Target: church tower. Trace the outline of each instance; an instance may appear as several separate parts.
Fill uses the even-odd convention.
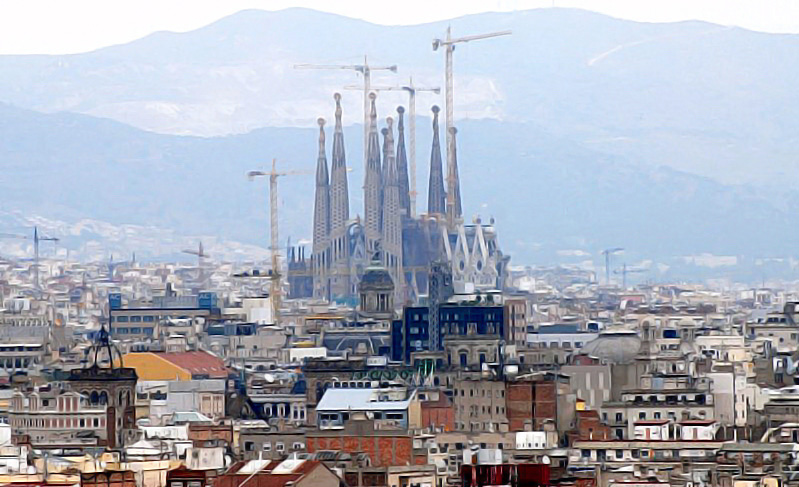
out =
[[[324,125],[326,121],[320,117],[318,121],[319,127],[319,150],[317,162],[313,228],[312,259],[311,259],[313,275],[314,297],[323,299],[327,299],[329,295],[328,274],[330,263],[329,257],[330,241],[330,191],[326,153]]]
[[[452,160],[452,177],[455,179],[449,184],[453,193],[449,198],[447,204],[448,223],[449,222],[456,226],[462,219],[462,208],[457,160],[456,143],[456,138],[457,130],[454,126],[449,128],[450,136],[449,140],[450,144],[449,150]]]
[[[440,140],[438,115],[440,110],[438,106],[432,106],[433,118],[433,139],[430,166],[428,193],[428,214],[443,216],[446,214],[446,197],[444,185]]]
[[[400,204],[404,217],[411,217],[410,206],[410,194],[409,179],[408,162],[406,153],[404,133],[404,107],[400,106],[397,108],[398,116],[398,122],[397,131],[398,129],[396,160],[399,185]]]
[[[381,229],[382,209],[381,200],[382,174],[379,135],[377,129],[377,119],[375,101],[376,97],[375,93],[370,93],[371,104],[370,123],[368,134],[367,153],[367,158],[365,172],[364,195],[364,233],[367,255],[371,255],[378,250],[381,236]]]
[[[385,158],[383,219],[382,238],[382,260],[390,275],[395,285],[395,296],[394,303],[403,303],[404,279],[402,256],[402,218],[399,182],[396,160],[394,154],[393,121],[390,116],[386,121],[387,127],[382,130],[384,138],[384,150]]]
[[[345,297],[353,293],[349,272],[350,268],[350,246],[348,236],[349,206],[347,168],[342,123],[341,95],[337,92],[334,97],[336,103],[335,116],[335,125],[332,150],[332,162],[330,186],[330,262],[331,274],[329,278],[331,298]]]

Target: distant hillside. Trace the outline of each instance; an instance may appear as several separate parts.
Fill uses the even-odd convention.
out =
[[[751,277],[755,258],[794,256],[799,230],[793,221],[797,206],[780,207],[745,190],[670,169],[649,170],[598,152],[579,143],[542,132],[534,125],[472,120],[461,124],[459,147],[465,214],[497,219],[502,244],[517,265],[594,260],[599,264],[598,251],[611,245],[628,248],[625,260],[631,263],[645,259],[666,265],[660,270],[679,277],[694,275],[709,264],[700,258],[698,266],[683,257],[705,253],[734,256],[746,268],[735,272]],[[68,225],[89,218],[109,223],[139,225],[113,232],[113,226],[91,225],[84,237],[92,239],[95,253],[101,252],[104,239],[115,253],[136,251],[142,257],[150,245],[155,258],[174,254],[190,243],[179,235],[204,236],[263,247],[268,239],[266,181],[247,182],[245,171],[266,166],[274,156],[285,169],[314,169],[317,131],[298,128],[266,128],[244,135],[207,138],[153,134],[108,120],[66,113],[46,115],[0,104],[0,184],[5,210],[67,222],[54,224],[53,232],[73,233],[70,245],[80,246],[83,237]],[[293,175],[280,180],[281,241],[291,237],[294,242],[310,237],[314,178]],[[420,209],[425,206],[430,135],[428,118],[419,123]],[[360,164],[355,164],[350,177],[352,213],[362,213]],[[345,134],[348,155],[360,153],[359,127],[348,127]],[[0,215],[2,231],[17,231],[36,219],[5,219]],[[793,269],[783,265],[782,275],[792,276]],[[0,253],[13,243],[0,241]]]
[[[538,129],[648,167],[666,166],[730,183],[755,183],[782,189],[782,181],[791,179],[797,154],[799,98],[795,93],[799,78],[799,36],[762,34],[698,22],[663,24],[635,23],[577,10],[542,9],[523,12],[482,14],[451,20],[455,36],[511,28],[514,35],[459,46],[455,58],[457,115],[463,117],[533,124]],[[366,53],[374,64],[399,64],[397,77],[375,73],[377,83],[397,84],[413,75],[417,84],[442,85],[442,54],[431,52],[431,38],[443,36],[448,22],[392,28],[301,8],[277,12],[243,11],[198,30],[182,34],[157,33],[140,40],[86,54],[63,56],[0,56],[0,101],[44,112],[66,110],[111,118],[156,132],[205,135],[245,133],[262,126],[310,126],[318,115],[329,112],[331,92],[359,81],[351,71],[293,70],[294,63],[355,63]],[[381,94],[382,112],[404,99],[401,93]],[[346,92],[347,110],[355,114],[359,103],[358,92]],[[441,98],[426,95],[419,98],[422,113]]]

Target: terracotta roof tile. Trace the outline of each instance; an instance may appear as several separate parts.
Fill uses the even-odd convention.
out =
[[[206,375],[210,378],[227,378],[229,373],[228,369],[224,366],[224,361],[220,358],[203,351],[190,351],[188,352],[157,353],[159,357],[168,361],[188,371],[193,375]]]

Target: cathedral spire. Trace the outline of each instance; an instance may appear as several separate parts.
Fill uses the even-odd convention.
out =
[[[333,138],[330,192],[331,224],[329,250],[331,273],[329,280],[330,285],[330,295],[332,299],[342,298],[351,294],[351,283],[350,268],[351,248],[348,229],[349,209],[348,179],[342,121],[341,95],[337,93],[333,96],[336,104],[335,113],[335,126]]]
[[[408,163],[406,153],[404,134],[404,107],[400,106],[397,108],[398,116],[398,123],[397,128],[398,132],[397,141],[396,161],[401,210],[406,217],[410,217],[410,191],[409,184]]]
[[[452,174],[454,179],[451,184],[453,193],[448,200],[447,215],[448,213],[448,221],[451,225],[455,225],[462,217],[462,208],[457,160],[456,141],[457,127],[450,127],[449,130],[451,137],[449,151],[451,155],[452,163]]]
[[[393,121],[389,116],[386,120],[387,127],[382,130],[384,137],[384,148],[386,156],[385,163],[384,184],[383,221],[381,246],[383,263],[389,272],[395,285],[395,303],[403,302],[401,298],[404,288],[404,277],[402,267],[402,217],[397,166],[397,162],[394,154]]]
[[[329,262],[330,210],[330,193],[324,126],[326,121],[319,117],[319,149],[317,162],[313,228],[312,261],[314,288],[314,296],[323,298],[327,298],[327,278]]]
[[[371,253],[375,251],[380,238],[380,223],[382,215],[381,194],[382,181],[381,172],[381,152],[377,122],[376,107],[375,103],[376,93],[370,93],[369,97],[371,101],[370,126],[368,131],[367,152],[367,158],[365,172],[364,195],[364,229],[367,251]]]
[[[444,185],[443,174],[439,129],[439,115],[440,108],[434,105],[432,108],[433,116],[433,139],[430,166],[429,184],[428,191],[428,213],[431,215],[446,215],[446,197]]]
[[[344,229],[349,218],[348,180],[345,150],[342,123],[341,94],[337,93],[333,96],[336,102],[335,119],[335,126],[333,138],[332,154],[331,189],[331,229],[335,232]]]

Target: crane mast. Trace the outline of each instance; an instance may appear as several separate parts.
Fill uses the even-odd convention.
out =
[[[246,174],[250,180],[260,176],[269,176],[270,204],[270,255],[271,259],[270,292],[270,296],[275,324],[280,324],[280,312],[282,301],[281,273],[279,255],[279,240],[278,229],[279,225],[278,214],[278,199],[277,194],[278,184],[278,177],[290,175],[299,175],[312,174],[307,171],[292,171],[278,172],[276,166],[276,159],[272,159],[272,170],[268,172],[262,171],[250,171]]]
[[[455,205],[455,186],[457,178],[455,171],[454,155],[452,149],[453,109],[453,55],[456,44],[463,43],[512,34],[512,31],[505,31],[452,38],[451,33],[451,27],[447,27],[446,39],[433,39],[433,50],[437,51],[440,47],[444,47],[445,53],[445,125],[447,164],[447,226],[451,231],[456,224]]]
[[[385,70],[397,73],[397,65],[383,66],[369,66],[367,58],[365,54],[363,64],[345,65],[304,64],[293,65],[295,69],[326,69],[331,70],[336,69],[353,70],[363,75],[363,113],[364,117],[363,122],[363,163],[365,164],[368,157],[367,151],[368,149],[368,139],[370,112],[370,105],[369,94],[372,90],[371,83],[371,71]]]
[[[34,278],[34,287],[37,291],[40,290],[39,265],[39,247],[40,241],[47,241],[58,242],[60,239],[56,237],[40,236],[37,228],[35,225],[33,238],[34,244],[34,266],[33,270]],[[29,240],[30,237],[23,235],[3,233],[0,233],[0,238],[11,238],[16,239]]]

